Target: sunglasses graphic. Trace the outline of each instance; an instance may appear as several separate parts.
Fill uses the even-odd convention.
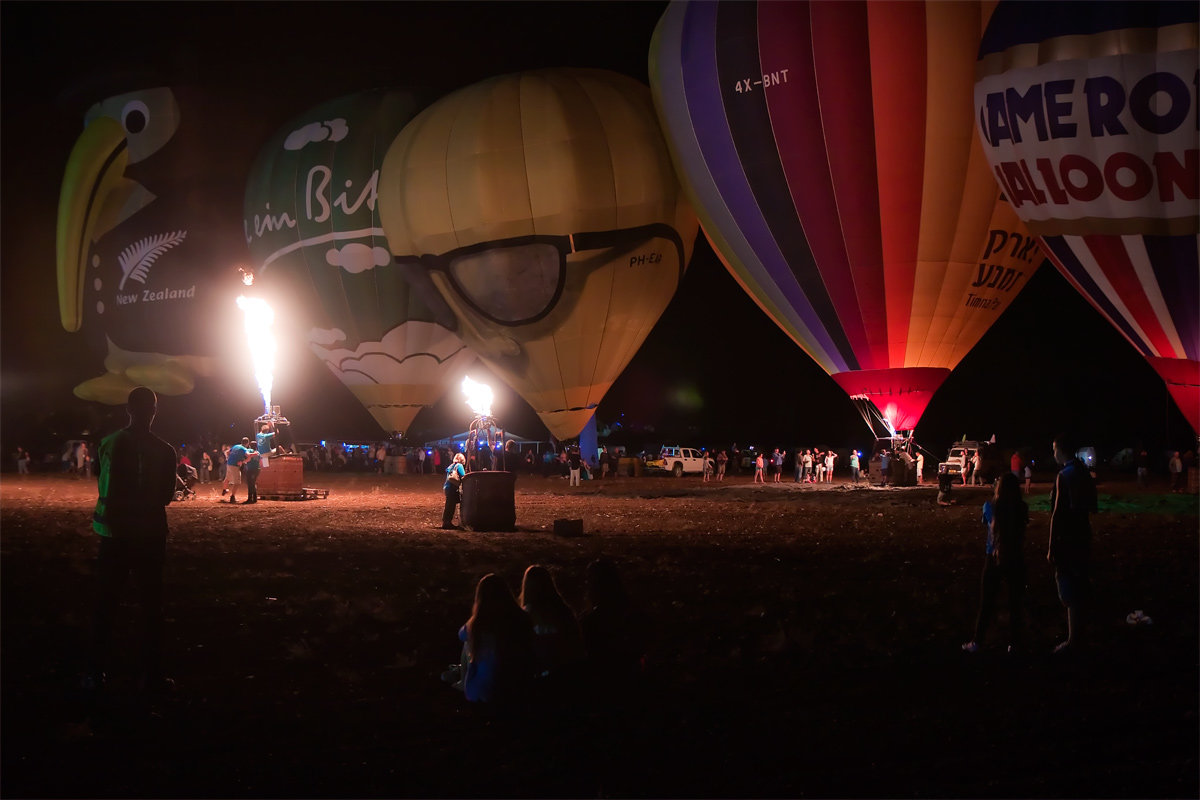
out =
[[[568,255],[593,250],[625,248],[632,252],[655,238],[671,240],[675,247],[680,278],[684,267],[684,248],[679,234],[664,222],[637,227],[562,235],[529,235],[465,246],[440,255],[398,256],[393,261],[414,287],[431,289],[428,272],[435,271],[442,273],[459,298],[481,316],[499,325],[517,326],[536,322],[547,316],[558,303],[565,287]],[[661,261],[661,253],[643,256],[631,255],[629,267],[634,268]],[[611,263],[612,257],[571,266],[577,271],[594,269]]]

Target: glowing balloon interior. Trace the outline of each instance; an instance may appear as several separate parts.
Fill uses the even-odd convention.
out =
[[[650,68],[654,97],[675,164],[709,241],[735,278],[776,323],[853,397],[869,399],[893,429],[912,430],[941,382],[1011,302],[1043,260],[1038,247],[999,193],[972,132],[971,74],[983,22],[977,3],[848,2],[675,2],[667,8],[651,41]]]
[[[978,134],[995,176],[1061,273],[1154,366],[1195,431],[1200,432],[1200,154],[1197,144],[1198,4],[1154,2],[1130,3],[1040,3],[1035,14],[1023,3],[1001,3],[996,9],[980,47],[975,92]]]

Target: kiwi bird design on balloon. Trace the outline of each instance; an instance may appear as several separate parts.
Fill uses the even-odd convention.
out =
[[[66,331],[79,332],[104,358],[104,372],[77,385],[73,392],[80,398],[113,405],[125,402],[132,387],[144,385],[165,396],[191,393],[198,378],[216,374],[221,323],[233,301],[222,288],[239,251],[243,253],[236,209],[256,138],[255,119],[227,97],[186,85],[158,87],[118,94],[93,105],[85,116],[85,126],[69,157],[60,193],[56,241],[56,265],[60,318]],[[239,118],[238,136],[223,136],[213,121]]]

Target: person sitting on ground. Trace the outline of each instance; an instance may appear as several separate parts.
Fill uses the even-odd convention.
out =
[[[943,506],[949,506],[955,504],[951,496],[953,480],[946,466],[939,465],[937,501],[938,505]]]
[[[596,559],[587,566],[587,609],[579,618],[586,656],[597,685],[620,689],[642,674],[645,665],[644,626],[642,619],[633,611],[616,565],[607,559]]]
[[[467,700],[474,702],[512,704],[525,698],[534,676],[534,632],[530,617],[517,604],[504,580],[492,572],[481,578],[477,585],[471,617],[459,630],[459,640],[464,643],[461,687]]]
[[[548,569],[540,564],[529,565],[524,574],[518,603],[531,618],[534,632],[535,673],[544,679],[584,660],[584,650],[579,624],[574,613],[562,598]]]

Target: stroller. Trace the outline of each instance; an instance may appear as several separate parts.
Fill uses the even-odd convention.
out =
[[[175,502],[197,497],[197,494],[193,488],[198,481],[198,474],[196,469],[192,466],[188,464],[179,464],[176,474],[176,487],[174,495]]]

